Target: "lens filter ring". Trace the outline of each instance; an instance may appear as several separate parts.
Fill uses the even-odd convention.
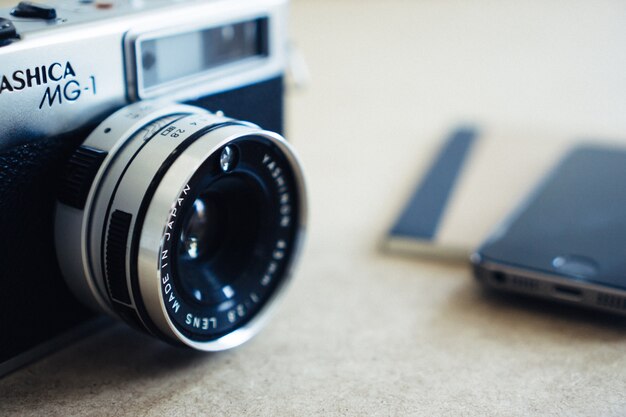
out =
[[[241,344],[254,334],[265,320],[273,302],[289,280],[293,263],[301,246],[306,215],[306,205],[303,180],[296,157],[282,138],[275,134],[251,127],[231,125],[212,130],[193,142],[165,173],[151,199],[144,218],[138,253],[138,276],[141,290],[150,315],[162,331],[192,347],[203,350],[221,350]],[[227,153],[234,153],[237,160],[228,167],[224,162]],[[155,262],[158,267],[158,282],[154,278]],[[203,216],[213,216],[201,222],[192,223]],[[201,228],[205,234],[192,233],[194,228]],[[183,155],[196,161],[192,165]],[[159,236],[151,231],[161,228]]]

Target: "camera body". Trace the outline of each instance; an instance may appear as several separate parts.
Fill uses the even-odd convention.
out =
[[[0,197],[0,334],[0,374],[42,353],[42,342],[51,346],[99,316],[80,303],[66,285],[55,252],[55,207],[66,164],[74,152],[100,122],[117,110],[133,102],[160,99],[188,104],[254,123],[262,128],[281,133],[283,126],[283,79],[286,43],[286,0],[115,1],[65,0],[43,4],[20,3],[13,8],[0,10]],[[62,230],[56,237],[57,245],[63,242]]]

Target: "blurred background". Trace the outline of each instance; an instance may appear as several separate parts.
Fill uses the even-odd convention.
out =
[[[621,140],[626,134],[626,54],[622,53],[626,29],[626,9],[620,1],[528,1],[311,1],[297,0],[292,3],[291,29],[293,40],[307,61],[312,77],[309,86],[302,91],[289,91],[288,134],[301,150],[306,163],[335,175],[330,184],[325,176],[311,175],[309,181],[314,190],[313,222],[318,216],[334,223],[318,226],[340,230],[354,224],[348,232],[367,235],[368,239],[356,240],[366,245],[385,232],[412,191],[429,158],[450,130],[460,124],[469,124],[485,130],[497,129],[517,138],[534,140],[597,138]],[[347,207],[347,202],[359,201],[359,211]],[[348,212],[339,220],[337,213],[343,206]],[[314,222],[311,231],[320,230]],[[502,155],[513,160],[515,155]]]
[[[623,115],[626,89],[626,57],[622,54],[625,22],[624,5],[618,1],[531,1],[522,3],[511,1],[321,1],[311,2],[295,0],[292,4],[291,28],[294,39],[306,54],[315,78],[315,86],[323,86],[317,94],[328,93],[328,99],[352,101],[352,97],[359,96],[362,107],[353,112],[354,117],[395,116],[385,122],[394,124],[408,119],[422,125],[444,124],[466,119],[486,123],[500,122],[516,126],[535,126],[563,129],[579,133],[602,131],[622,133],[626,125]]]

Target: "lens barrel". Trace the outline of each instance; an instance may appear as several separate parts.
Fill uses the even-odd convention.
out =
[[[302,173],[296,155],[282,137],[251,124],[223,117],[192,106],[155,102],[141,102],[126,107],[110,116],[96,128],[70,160],[57,207],[55,230],[58,260],[69,286],[82,301],[96,309],[117,317],[164,340],[202,350],[222,350],[239,345],[254,335],[266,320],[271,307],[288,282],[303,239],[306,216],[306,197]]]

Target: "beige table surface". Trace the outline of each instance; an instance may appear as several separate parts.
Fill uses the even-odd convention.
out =
[[[392,220],[438,138],[454,121],[463,120],[590,134],[626,135],[626,53],[626,12],[623,2],[483,1],[324,1],[293,3],[291,28],[294,40],[306,56],[313,78],[307,90],[291,90],[288,99],[289,135],[305,162],[311,198],[311,219],[307,245],[295,281],[269,326],[247,345],[219,354],[196,354],[170,347],[119,324],[0,380],[0,415],[147,415],[427,415],[626,415],[626,322],[539,303],[486,295],[475,285],[467,268],[381,254],[376,243]]]

